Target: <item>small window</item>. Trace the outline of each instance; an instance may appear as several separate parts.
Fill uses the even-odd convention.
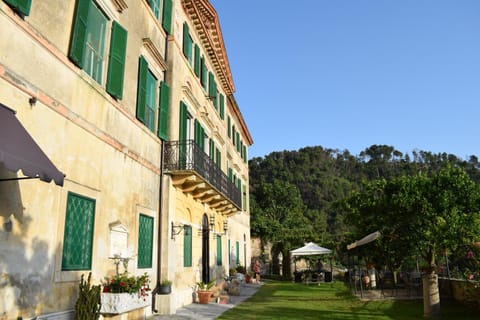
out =
[[[91,199],[69,192],[67,198],[67,202],[65,222],[63,247],[62,262],[62,271],[85,270],[90,270],[92,263],[92,254],[94,227],[95,211],[95,200]]]
[[[239,265],[240,265],[240,254],[239,256],[240,250],[240,245],[238,241],[236,241],[236,264]]]

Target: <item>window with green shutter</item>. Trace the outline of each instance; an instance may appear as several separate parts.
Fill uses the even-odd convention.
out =
[[[243,210],[247,210],[247,204],[246,206],[247,200],[246,189],[246,185],[243,185],[242,200],[242,208]]]
[[[221,153],[219,149],[217,147],[216,150],[215,162],[220,169],[221,167]]]
[[[183,28],[183,53],[189,62],[190,65],[192,65],[192,49],[193,41],[189,33],[189,28],[188,24],[184,21]]]
[[[231,120],[230,116],[227,116],[227,133],[229,138],[231,138]]]
[[[156,86],[157,81],[153,74],[149,71],[147,62],[142,55],[139,60],[138,84],[137,85],[137,111],[136,115],[139,120],[144,124],[153,132],[155,128],[156,90],[157,84]]]
[[[215,145],[213,140],[211,138],[209,141],[209,154],[210,158],[214,161],[215,157]]]
[[[220,94],[219,97],[219,105],[220,117],[223,121],[225,116],[224,105],[225,101],[223,100],[225,99],[223,94]]]
[[[213,100],[212,101],[216,108],[217,109],[216,101],[217,99],[217,87],[216,82],[214,76],[212,72],[210,72],[208,73],[209,81],[209,91],[208,89],[209,98]]]
[[[102,84],[102,75],[105,51],[105,43],[107,20],[106,16],[103,13],[95,4],[91,4],[89,8],[87,20],[85,49],[83,63],[83,68],[87,74],[89,74],[94,80],[100,84]]]
[[[137,265],[138,268],[152,268],[153,243],[153,238],[154,220],[152,217],[140,214],[139,219],[138,242]]]
[[[201,71],[200,78],[201,84],[205,91],[207,90],[208,82],[208,70],[206,66],[205,60],[206,59],[202,56],[200,60],[200,67]]]
[[[83,270],[90,270],[92,263],[92,253],[94,229],[95,211],[95,200],[76,194],[69,192],[67,196],[67,201],[64,234],[62,262],[62,271]]]
[[[119,24],[114,20],[112,24],[112,29],[110,47],[110,58],[107,76],[107,82],[106,89],[109,94],[118,99],[122,99],[123,94],[123,90],[124,76],[126,52],[127,36],[127,31]]]
[[[97,82],[102,85],[103,83],[103,70],[106,58],[105,55],[107,27],[109,20],[93,0],[78,0],[76,6],[73,26],[70,47],[68,56],[77,66],[81,68]],[[122,99],[124,76],[127,36],[127,31],[114,21],[112,25],[110,44],[110,59],[108,68],[106,89],[108,93],[118,99]]]
[[[222,264],[222,244],[221,235],[217,235],[216,251],[217,255],[216,262],[217,266],[221,266]]]
[[[28,16],[30,12],[31,4],[31,0],[4,0],[13,10],[19,13],[24,16]]]
[[[159,18],[160,10],[160,0],[147,0],[148,3],[154,14],[156,18]]]
[[[199,77],[201,72],[200,51],[199,45],[195,44],[194,51],[194,72],[197,77]]]
[[[173,0],[164,0],[163,14],[162,21],[162,26],[165,31],[167,34],[171,34],[172,11]]]
[[[240,250],[240,245],[238,241],[236,241],[236,264],[239,265],[240,265],[240,254],[239,256]]]
[[[192,265],[192,227],[185,224],[184,229],[184,267],[191,267]]]
[[[170,88],[165,82],[161,82],[160,87],[159,111],[158,114],[158,128],[157,133],[158,137],[164,140],[168,140],[168,119],[170,99]]]
[[[186,165],[187,157],[187,144],[186,146],[187,140],[187,135],[188,117],[187,106],[181,100],[180,105],[179,128],[179,138],[180,142],[179,149],[179,155],[180,165],[182,168]]]

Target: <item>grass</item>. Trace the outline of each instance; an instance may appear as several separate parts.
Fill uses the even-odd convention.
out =
[[[234,308],[227,311],[220,316],[218,320],[243,319],[301,319],[382,320],[392,319],[405,320],[417,320],[423,318],[423,302],[419,300],[395,300],[361,301],[351,293],[348,286],[341,282],[328,283],[317,285],[306,285],[298,283],[271,281],[262,286],[252,297]],[[468,320],[479,319],[478,311],[470,310],[464,306],[448,301],[441,301],[442,320]]]

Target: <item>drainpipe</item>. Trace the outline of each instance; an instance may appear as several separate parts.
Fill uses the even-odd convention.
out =
[[[160,288],[161,271],[162,239],[162,223],[163,189],[163,182],[164,170],[163,166],[164,162],[164,155],[165,141],[162,139],[160,139],[161,143],[160,158],[159,195],[158,218],[159,216],[158,223],[157,246],[157,282],[155,287],[152,293],[152,313],[157,313],[158,311],[156,308],[156,295]],[[168,59],[168,39],[169,35],[167,34],[165,41],[165,63]],[[163,79],[167,84],[167,70],[165,70]]]

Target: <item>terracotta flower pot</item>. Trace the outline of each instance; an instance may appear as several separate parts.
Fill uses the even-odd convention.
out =
[[[212,293],[211,291],[197,291],[198,299],[199,303],[202,304],[208,304],[209,302],[210,297]]]

